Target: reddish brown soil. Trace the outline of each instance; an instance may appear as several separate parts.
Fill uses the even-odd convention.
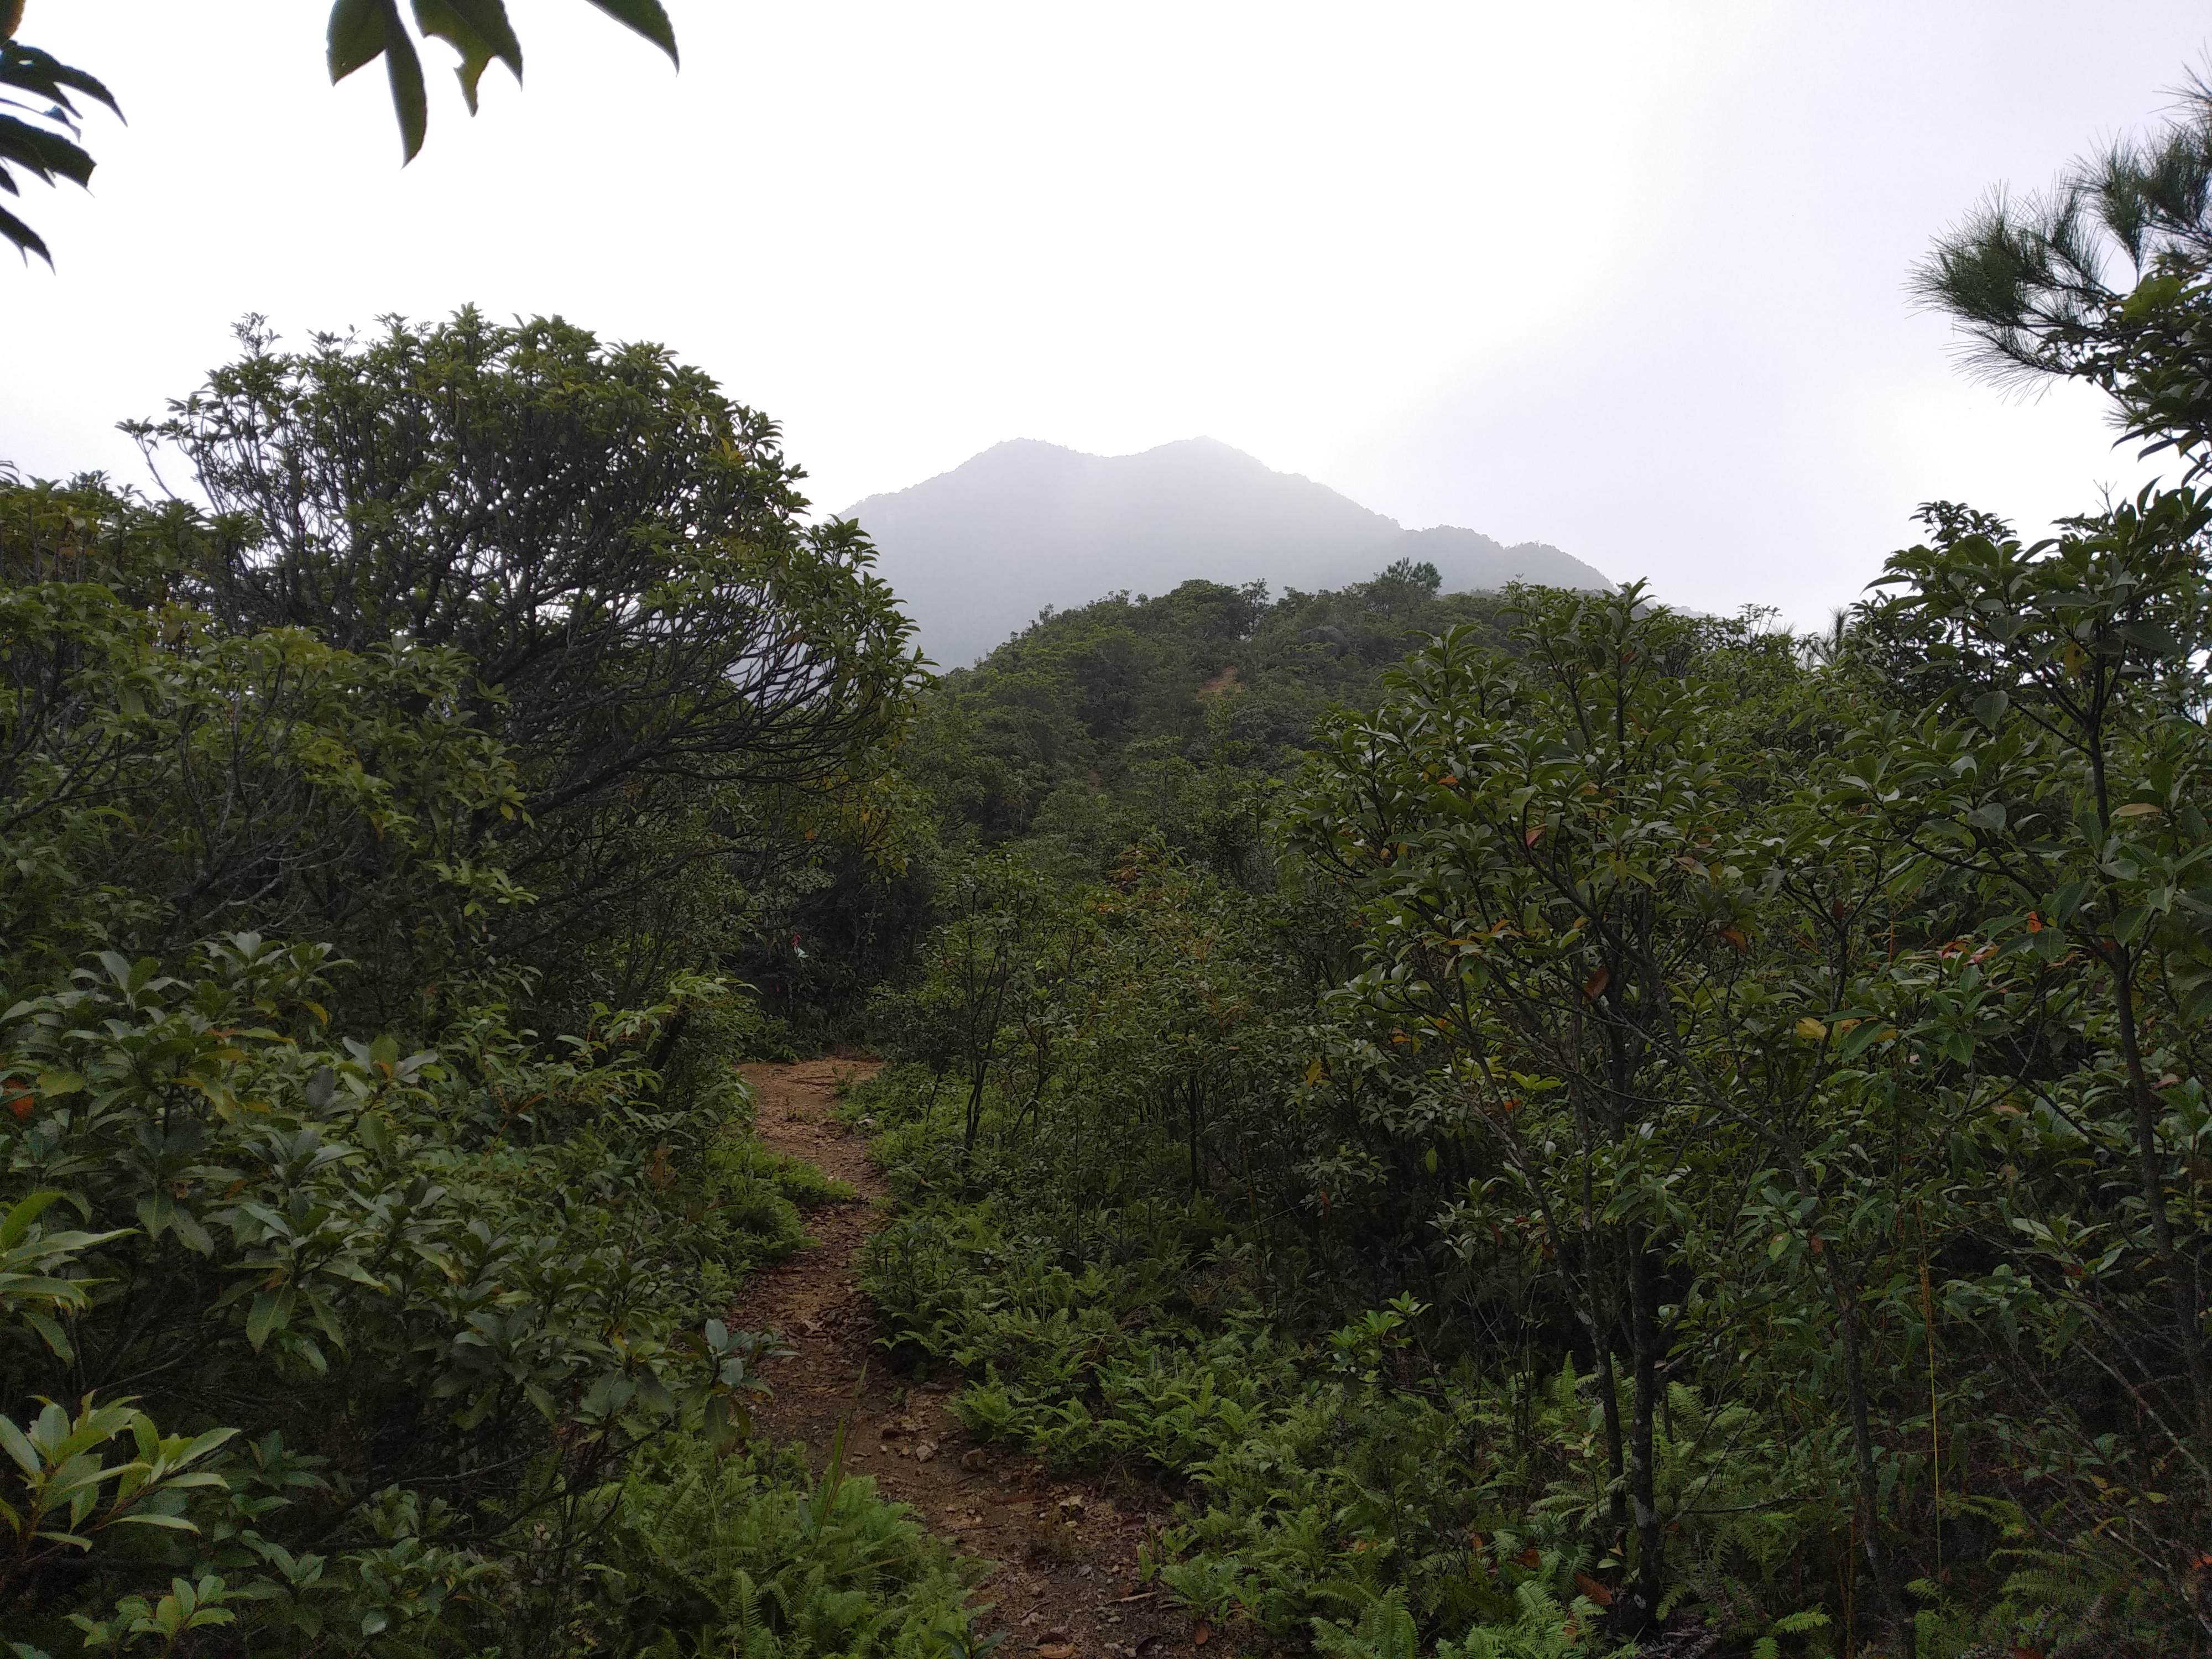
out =
[[[960,1553],[990,1565],[974,1601],[991,1606],[982,1627],[1006,1632],[1006,1659],[1146,1659],[1182,1651],[1223,1655],[1227,1643],[1196,1649],[1191,1621],[1164,1607],[1158,1587],[1137,1581],[1138,1551],[1170,1507],[1158,1492],[1137,1482],[1113,1487],[1052,1479],[1037,1462],[972,1439],[950,1409],[957,1378],[899,1374],[875,1340],[883,1328],[858,1279],[860,1248],[888,1216],[889,1190],[862,1138],[834,1121],[840,1085],[872,1074],[872,1062],[835,1059],[744,1068],[757,1097],[757,1133],[763,1141],[853,1185],[856,1199],[817,1210],[807,1221],[817,1243],[749,1280],[730,1317],[739,1328],[773,1329],[797,1352],[767,1369],[776,1392],[755,1414],[761,1432],[803,1444],[817,1473],[826,1464],[838,1422],[848,1420],[847,1470],[872,1476],[883,1495],[909,1504]]]

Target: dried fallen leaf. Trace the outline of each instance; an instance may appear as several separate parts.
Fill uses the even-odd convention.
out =
[[[1210,1626],[1201,1621],[1198,1626],[1194,1635],[1194,1645],[1203,1646],[1211,1639],[1212,1634]]]
[[[1610,981],[1609,968],[1601,965],[1584,983],[1582,988],[1585,997],[1594,1000],[1604,993]]]
[[[1071,1643],[1045,1643],[1038,1644],[1036,1650],[1039,1659],[1072,1659],[1076,1650]]]
[[[1577,1571],[1574,1576],[1578,1589],[1593,1603],[1601,1608],[1610,1607],[1614,1598],[1609,1588],[1587,1573]]]

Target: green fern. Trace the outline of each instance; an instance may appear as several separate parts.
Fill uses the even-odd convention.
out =
[[[1511,1624],[1477,1626],[1456,1642],[1447,1640],[1438,1644],[1436,1659],[1572,1659],[1592,1651],[1590,1644],[1601,1628],[1601,1612],[1587,1598],[1578,1596],[1565,1605],[1541,1583],[1532,1581],[1519,1584],[1514,1593],[1516,1613]]]
[[[1367,1607],[1355,1626],[1347,1627],[1326,1620],[1316,1620],[1312,1626],[1315,1650],[1328,1659],[1419,1659],[1420,1645],[1419,1632],[1401,1592],[1394,1589]]]

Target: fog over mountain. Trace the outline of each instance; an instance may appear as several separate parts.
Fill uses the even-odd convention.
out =
[[[1032,621],[1042,609],[1076,606],[1115,591],[1158,593],[1193,577],[1314,590],[1364,580],[1401,556],[1435,563],[1447,592],[1498,587],[1516,579],[1569,587],[1604,588],[1609,580],[1594,568],[1544,543],[1505,546],[1474,531],[1449,526],[1412,531],[1308,478],[1273,471],[1254,458],[1214,440],[1195,437],[1130,455],[1100,457],[1029,439],[1004,441],[947,472],[902,490],[866,497],[841,515],[857,519],[880,550],[880,568],[917,623],[921,647],[942,667],[964,666]]]

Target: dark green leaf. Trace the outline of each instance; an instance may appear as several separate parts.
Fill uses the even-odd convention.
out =
[[[477,88],[483,70],[494,60],[505,63],[520,81],[522,74],[521,51],[501,0],[413,0],[416,17],[425,35],[445,39],[462,56],[457,72],[467,106],[473,115],[477,108]]]
[[[405,161],[411,161],[422,149],[427,128],[427,101],[422,67],[412,42],[394,12],[386,52],[387,72],[396,113],[401,126]]]
[[[329,70],[334,84],[372,61],[386,50],[391,29],[399,24],[392,0],[336,0],[329,17],[327,43]]]
[[[659,0],[590,0],[592,3],[659,46],[671,58],[672,63],[681,64],[671,21]]]
[[[117,102],[102,83],[88,74],[63,64],[42,50],[10,40],[0,42],[0,84],[38,94],[54,101],[65,114],[75,114],[76,107],[67,95],[68,89],[82,92],[102,103],[120,118],[121,112]]]
[[[64,137],[9,116],[0,115],[0,158],[15,162],[50,184],[57,174],[81,185],[87,185],[95,165],[88,154]]]
[[[119,118],[125,118],[117,100],[102,82],[89,74],[49,60],[53,78],[62,86],[82,92],[103,104]]]
[[[1844,1038],[1838,1051],[1838,1063],[1847,1064],[1855,1060],[1875,1042],[1893,1033],[1879,1019],[1865,1019],[1855,1027]]]
[[[2054,891],[2048,902],[2047,910],[2049,920],[2061,927],[2072,921],[2088,890],[2089,883],[2085,879],[2068,883]]]
[[[52,266],[52,256],[46,243],[24,222],[4,209],[0,209],[0,236],[7,239],[26,256],[35,254]]]

